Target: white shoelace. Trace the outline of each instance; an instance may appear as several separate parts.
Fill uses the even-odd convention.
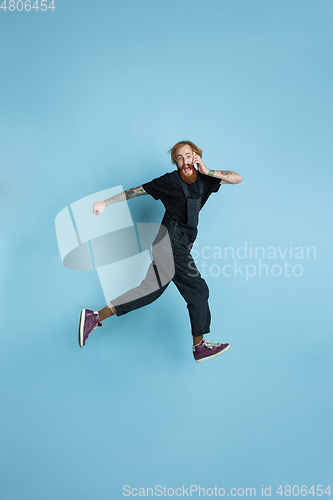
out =
[[[90,330],[88,334],[89,337],[90,334],[91,333],[100,325],[98,323],[94,325]]]
[[[212,347],[217,347],[221,346],[221,343],[214,343],[210,340],[206,340],[204,343],[204,346],[209,348],[212,349],[214,348]]]

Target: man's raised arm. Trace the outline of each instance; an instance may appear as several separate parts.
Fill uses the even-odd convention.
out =
[[[194,153],[193,163],[198,165],[198,169],[202,174],[210,176],[221,179],[220,184],[236,184],[241,183],[242,179],[241,175],[235,172],[222,170],[224,171],[212,170],[208,169],[203,162],[202,158],[198,155]]]
[[[135,197],[144,195],[148,194],[141,185],[137,187],[129,189],[118,194],[103,201],[93,203],[93,211],[96,215],[100,215],[105,209],[108,205],[122,201],[128,200]]]
[[[241,183],[242,179],[241,175],[237,174],[236,172],[230,171],[225,171],[209,170],[208,168],[208,173],[207,171],[206,175],[214,177],[221,179],[221,180],[220,184],[224,183],[229,184],[236,184]]]

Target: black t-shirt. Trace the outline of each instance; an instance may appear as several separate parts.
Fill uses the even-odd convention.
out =
[[[179,221],[185,225],[187,221],[187,206],[186,197],[183,191],[178,170],[167,173],[149,182],[142,185],[146,192],[156,200],[161,200],[165,207],[171,218]],[[221,179],[202,174],[197,170],[197,178],[195,182],[191,184],[187,184],[190,198],[200,198],[198,178],[199,176],[204,184],[204,189],[202,197],[201,208],[203,207],[211,193],[219,191]]]

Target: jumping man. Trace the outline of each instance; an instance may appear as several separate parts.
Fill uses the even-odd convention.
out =
[[[79,345],[83,347],[89,335],[109,317],[115,315],[120,316],[151,303],[160,296],[172,280],[187,303],[193,339],[192,349],[195,361],[200,362],[218,356],[229,348],[229,344],[214,343],[204,339],[203,335],[209,333],[211,316],[208,303],[209,289],[196,266],[190,252],[197,235],[199,212],[211,194],[218,191],[221,184],[238,184],[243,180],[240,175],[231,171],[208,170],[202,160],[202,150],[190,141],[180,141],[170,150],[172,163],[176,165],[177,169],[140,186],[127,190],[108,199],[93,203],[93,212],[99,216],[109,205],[135,197],[149,194],[156,200],[161,200],[165,208],[165,212],[159,233],[153,243],[153,260],[144,279],[139,286],[114,299],[109,305],[98,311],[83,309],[81,312],[79,328]],[[163,230],[168,232],[171,254],[173,258],[174,270],[167,281],[162,279],[163,267],[162,259],[156,249],[163,236]],[[157,287],[151,284],[158,283]],[[197,169],[193,166],[197,163]]]

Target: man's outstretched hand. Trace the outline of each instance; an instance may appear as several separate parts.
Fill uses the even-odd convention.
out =
[[[97,214],[95,215],[100,215],[105,209],[106,207],[104,201],[98,201],[100,202],[95,202],[93,205],[93,213]]]

